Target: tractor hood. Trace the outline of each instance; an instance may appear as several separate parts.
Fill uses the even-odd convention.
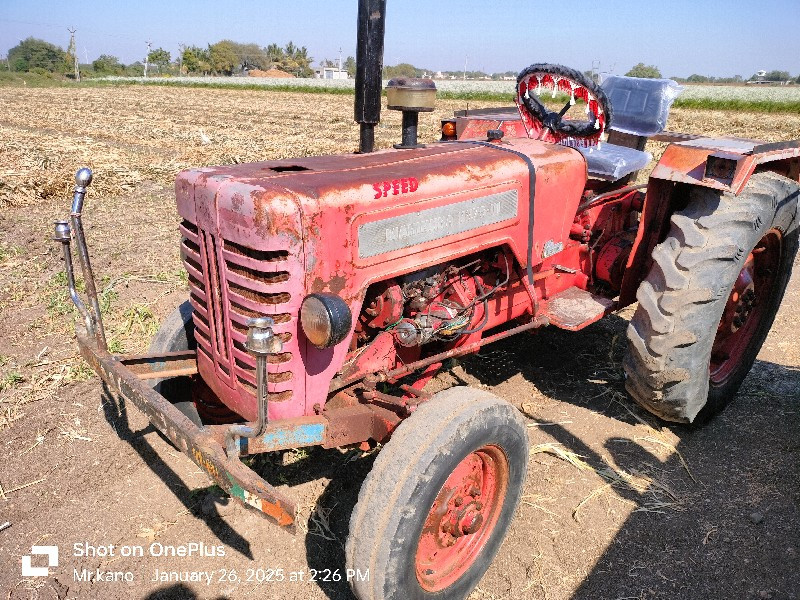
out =
[[[576,204],[585,180],[585,162],[579,153],[571,149],[524,139],[501,145],[469,142],[433,144],[420,149],[291,159],[189,170],[179,174],[176,184],[178,211],[183,218],[224,239],[259,251],[284,250],[303,261],[307,292],[329,291],[349,297],[373,277],[362,270],[378,264],[419,255],[423,262],[425,251],[449,242],[517,224],[519,236],[509,233],[507,242],[516,247],[527,242],[528,201],[531,165],[535,172],[537,197],[558,180],[560,203]],[[550,210],[556,217],[542,215],[535,227],[549,233],[568,230],[572,217]],[[527,262],[525,248],[515,247],[523,265]],[[419,263],[412,261],[408,270],[419,268]]]

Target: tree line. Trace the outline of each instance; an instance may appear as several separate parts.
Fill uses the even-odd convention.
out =
[[[232,75],[256,69],[265,71],[274,68],[299,77],[313,77],[314,71],[311,65],[313,60],[305,46],[297,46],[291,41],[283,47],[273,43],[263,47],[255,43],[240,43],[229,40],[222,40],[204,47],[194,46],[183,47],[174,59],[169,51],[159,48],[149,51],[145,62],[139,61],[126,65],[113,55],[103,54],[89,64],[80,65],[81,72],[87,75],[105,76],[113,75],[142,76],[147,64],[149,74]],[[41,74],[60,74],[70,77],[73,72],[75,58],[58,46],[36,38],[30,37],[9,50],[6,63],[9,70],[19,72],[37,72]],[[431,76],[434,71],[417,67],[409,63],[402,63],[392,66],[384,66],[383,78]],[[517,76],[513,71],[489,74],[481,71],[446,71],[441,74],[444,78],[501,79]],[[744,81],[742,76],[718,77],[693,74],[686,78],[671,77],[679,82],[698,83],[740,83]],[[794,78],[788,71],[772,70],[763,75],[753,74],[747,81],[761,80],[774,82],[800,81],[800,76]],[[645,78],[661,78],[661,72],[656,66],[639,63],[626,72],[626,76]],[[351,77],[355,77],[356,63],[351,55],[341,64]],[[337,67],[337,62],[327,59],[320,62],[323,67]],[[592,71],[585,71],[586,76],[593,77]]]
[[[741,75],[737,75],[730,77],[716,77],[697,74],[693,74],[685,78],[677,77],[674,76],[670,78],[682,83],[707,83],[714,84],[741,83],[745,81]],[[794,77],[787,71],[777,70],[771,70],[764,75],[754,74],[746,80],[749,81],[755,81],[759,80],[773,82],[784,82],[793,81],[800,84],[800,76]],[[639,63],[626,73],[626,76],[645,78],[661,78],[662,76],[660,71],[656,66]]]
[[[241,44],[227,39],[205,47],[191,46],[184,49],[180,56],[179,67],[186,74],[206,74],[229,75],[239,72],[256,69],[264,71],[275,68],[298,77],[311,77],[314,73],[311,64],[313,60],[305,46],[296,46],[291,40],[284,48],[274,43],[262,48],[256,43]]]
[[[113,55],[103,54],[89,64],[80,65],[82,73],[99,76],[116,75],[142,76],[147,63],[149,74],[230,75],[254,69],[267,70],[275,68],[298,77],[312,77],[314,72],[311,66],[313,60],[305,46],[296,46],[291,40],[284,48],[274,43],[262,48],[256,43],[243,44],[228,40],[222,40],[206,47],[192,46],[185,47],[174,59],[170,52],[160,47],[149,51],[145,61],[139,61],[126,65]],[[9,70],[19,72],[37,72],[41,74],[63,74],[69,76],[72,72],[75,58],[58,46],[36,38],[30,37],[8,51],[6,63]]]

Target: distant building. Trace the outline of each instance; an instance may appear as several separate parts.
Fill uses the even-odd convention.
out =
[[[323,67],[315,72],[315,77],[323,79],[348,79],[349,77],[347,70],[341,70],[336,67]]]

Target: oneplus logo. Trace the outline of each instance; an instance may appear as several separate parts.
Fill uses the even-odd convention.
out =
[[[31,549],[31,555],[24,555],[22,558],[22,577],[41,577],[49,575],[49,567],[53,567],[58,566],[58,546],[42,546],[34,545]],[[46,555],[48,558],[48,567],[32,567],[31,562],[32,555]]]

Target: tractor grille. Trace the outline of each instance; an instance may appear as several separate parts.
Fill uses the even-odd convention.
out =
[[[194,320],[199,362],[204,358],[214,365],[216,377],[234,391],[256,397],[255,360],[246,350],[247,320],[252,317],[269,316],[275,321],[275,331],[284,343],[284,352],[269,357],[268,375],[270,402],[286,401],[292,397],[291,381],[292,377],[291,363],[293,356],[298,356],[295,337],[292,330],[294,326],[289,304],[292,297],[288,290],[291,269],[289,252],[282,250],[263,251],[247,248],[203,230],[185,220],[179,226],[182,236],[181,253],[187,273]]]

